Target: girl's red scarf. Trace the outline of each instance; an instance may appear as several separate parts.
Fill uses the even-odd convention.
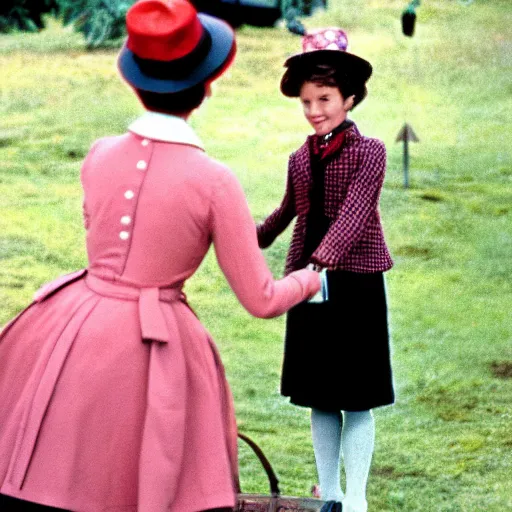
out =
[[[348,121],[344,121],[340,126],[331,132],[332,136],[325,140],[327,136],[320,136],[314,135],[312,138],[312,147],[313,153],[317,156],[320,161],[338,152],[344,144],[347,131],[354,123]]]

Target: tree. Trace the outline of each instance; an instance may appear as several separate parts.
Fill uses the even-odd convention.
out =
[[[3,0],[0,6],[0,32],[8,32],[14,30],[19,30],[23,31],[36,32],[44,27],[43,15],[50,12],[56,12],[58,6],[56,0]]]
[[[102,45],[107,41],[117,39],[125,35],[125,20],[126,12],[136,0],[58,0],[59,6],[59,13],[62,17],[64,25],[74,24],[75,30],[83,33],[85,38],[87,47],[94,48]]]

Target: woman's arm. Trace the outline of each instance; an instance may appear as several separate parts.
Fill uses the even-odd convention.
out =
[[[383,142],[376,139],[369,139],[363,153],[359,168],[356,173],[353,182],[349,185],[348,192],[338,216],[331,226],[320,244],[311,257],[311,261],[327,268],[335,266],[340,263],[356,242],[361,238],[371,214],[377,209],[384,178],[386,166],[386,150]]]
[[[295,305],[313,296],[320,288],[320,278],[317,272],[305,269],[292,273],[280,280],[274,279],[259,248],[252,218],[242,189],[236,178],[227,171],[217,185],[212,200],[211,216],[213,241],[219,265],[240,302],[253,316],[264,318],[269,318],[282,314]]]
[[[288,173],[285,194],[280,206],[263,222],[257,225],[257,235],[259,246],[262,248],[268,248],[280,234],[285,230],[296,215],[293,187],[291,182],[290,171]]]

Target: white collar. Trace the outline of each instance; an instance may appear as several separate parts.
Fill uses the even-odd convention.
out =
[[[139,136],[154,140],[192,145],[204,150],[203,144],[189,124],[182,118],[176,116],[148,111],[131,123],[128,129]]]

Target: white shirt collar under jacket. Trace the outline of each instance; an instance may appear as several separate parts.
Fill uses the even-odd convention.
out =
[[[130,125],[128,129],[133,133],[146,138],[166,142],[171,142],[192,145],[204,150],[203,144],[189,124],[182,118],[176,116],[148,111],[132,123]]]

